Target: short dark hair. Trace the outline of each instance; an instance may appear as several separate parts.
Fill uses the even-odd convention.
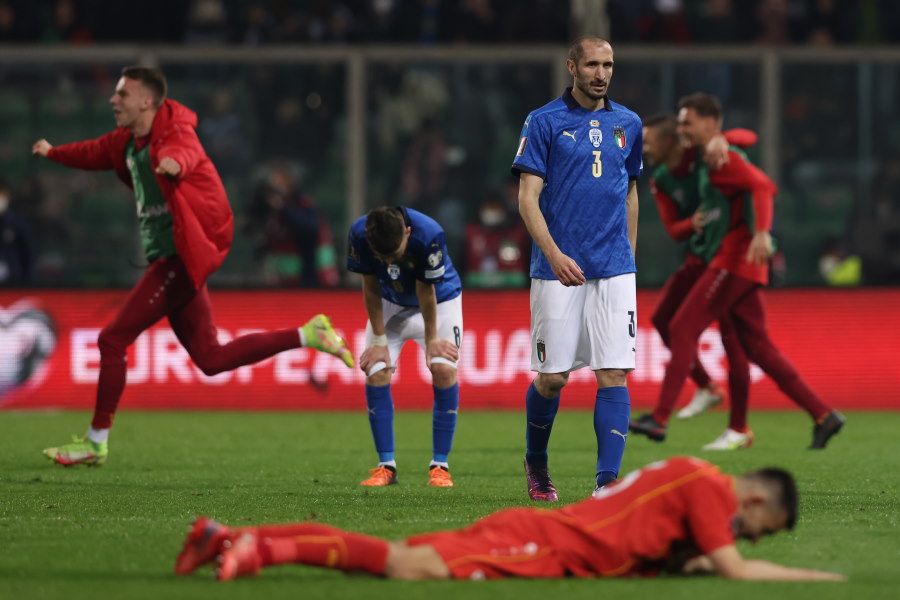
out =
[[[677,137],[677,120],[674,115],[663,113],[659,113],[643,119],[643,127],[656,128],[659,135],[670,137]]]
[[[384,206],[370,210],[366,219],[365,233],[366,239],[370,247],[377,255],[388,255],[397,250],[401,243],[406,226],[401,211],[396,208]]]
[[[139,81],[151,91],[156,102],[156,106],[161,106],[167,96],[167,82],[164,74],[158,69],[149,67],[135,66],[127,66],[122,69],[121,76],[130,79]]]
[[[793,476],[784,469],[773,467],[768,467],[746,473],[744,477],[758,481],[772,492],[774,503],[786,512],[786,528],[791,531],[797,522],[799,497],[797,486]]]
[[[699,116],[706,117],[713,117],[718,121],[722,121],[723,113],[722,105],[718,99],[713,95],[697,92],[681,98],[678,103],[678,108],[681,109],[689,108],[694,110]]]
[[[612,48],[611,43],[607,40],[598,36],[590,35],[575,38],[570,44],[568,52],[568,59],[577,64],[584,55],[584,43],[589,42],[608,45]]]

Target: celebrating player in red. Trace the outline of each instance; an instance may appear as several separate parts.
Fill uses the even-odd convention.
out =
[[[704,228],[703,223],[709,216],[700,211],[700,176],[708,176],[706,171],[696,166],[697,158],[693,148],[685,148],[677,132],[677,121],[674,116],[660,114],[644,119],[643,154],[645,163],[652,167],[650,186],[663,224],[670,237],[676,241],[687,241],[688,252],[682,266],[665,282],[660,300],[650,320],[665,343],[669,346],[669,323],[693,285],[706,269],[706,265],[721,239],[711,239],[710,228]],[[736,403],[746,405],[750,382],[749,363],[736,335],[731,319],[726,316],[719,323],[722,342],[729,365],[728,377],[730,394]],[[692,366],[690,375],[698,388],[691,402],[677,413],[678,418],[691,418],[721,403],[726,394],[711,378],[698,356]],[[756,134],[752,131],[740,129],[725,132],[724,137],[716,136],[705,150],[707,159],[720,165],[727,161],[728,144],[733,143],[739,146],[748,146],[756,143]]]
[[[289,349],[306,346],[340,357],[351,368],[354,361],[344,341],[335,333],[327,317],[318,314],[302,327],[242,336],[222,345],[218,341],[205,280],[221,265],[232,243],[233,216],[217,171],[205,153],[196,134],[197,115],[175,100],[167,99],[167,82],[162,72],[153,68],[125,67],[110,100],[117,128],[96,139],[54,147],[43,138],[33,145],[32,153],[71,167],[89,170],[115,170],[120,179],[135,192],[142,246],[149,265],[115,317],[99,334],[100,370],[94,415],[88,433],[72,443],[44,450],[44,454],[56,462],[67,466],[77,464],[100,465],[107,459],[109,431],[126,382],[127,349],[145,329],[165,317],[197,366],[208,376],[252,363]]]
[[[767,561],[743,559],[734,543],[739,537],[754,542],[765,536],[794,526],[797,516],[797,490],[792,476],[781,469],[761,469],[733,478],[722,474],[716,466],[695,458],[679,457],[649,465],[604,487],[586,500],[558,509],[512,508],[484,517],[465,529],[430,533],[392,542],[315,523],[302,523],[230,529],[205,517],[195,521],[174,567],[177,574],[187,574],[208,563],[217,562],[217,579],[225,580],[258,574],[262,568],[280,564],[297,563],[349,571],[361,571],[397,579],[464,579],[653,576],[664,573],[695,573],[714,572],[725,578],[786,581],[841,581],[843,575],[782,566]]]
[[[750,361],[756,363],[790,399],[808,412],[814,421],[812,449],[823,449],[831,437],[840,431],[845,421],[843,415],[827,406],[801,378],[796,370],[774,345],[766,328],[761,289],[768,281],[768,261],[773,249],[770,231],[776,187],[766,175],[732,150],[727,162],[718,169],[710,172],[708,183],[701,188],[702,210],[708,214],[716,212],[729,218],[716,224],[727,225],[727,231],[706,270],[695,283],[672,319],[669,327],[671,359],[667,367],[658,403],[653,413],[630,420],[630,430],[658,441],[665,440],[668,421],[695,357],[700,334],[712,322],[725,316],[732,318],[741,345]],[[715,97],[698,93],[684,98],[679,102],[678,130],[695,149],[702,149],[712,137],[721,134],[722,114],[721,105]],[[742,414],[733,411],[729,429],[738,434],[747,434],[746,409]]]

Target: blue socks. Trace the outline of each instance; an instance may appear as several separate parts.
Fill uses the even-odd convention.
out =
[[[620,469],[625,447],[626,437],[628,433],[630,412],[630,398],[627,387],[619,386],[598,389],[596,397],[594,412],[594,427],[598,445],[597,472],[597,485],[601,486],[616,479]]]
[[[526,451],[525,460],[531,464],[546,464],[548,460],[548,445],[553,423],[559,408],[560,396],[548,399],[542,396],[536,389],[533,381],[526,393],[526,416],[527,420],[526,433]]]
[[[433,463],[447,463],[453,440],[456,425],[459,403],[459,387],[456,383],[451,386],[443,389],[434,387],[433,423]]]
[[[393,428],[394,408],[389,384],[382,386],[376,386],[366,385],[365,389],[368,412],[368,416],[376,450],[382,463],[394,461],[394,433]]]
[[[394,461],[395,444],[393,427],[394,409],[390,384],[382,386],[365,385],[368,416],[376,450],[381,463]],[[446,464],[451,448],[456,426],[459,401],[459,388],[457,383],[450,387],[442,389],[434,387],[433,432],[433,462]]]

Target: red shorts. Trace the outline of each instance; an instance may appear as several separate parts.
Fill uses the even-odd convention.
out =
[[[551,545],[540,524],[540,510],[526,508],[514,508],[495,513],[477,521],[468,528],[413,536],[406,540],[409,546],[431,545],[445,561],[454,579],[492,579],[509,577],[532,578],[557,578],[566,576],[566,571],[555,548]]]

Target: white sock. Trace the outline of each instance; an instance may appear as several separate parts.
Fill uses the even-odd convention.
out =
[[[305,336],[302,328],[298,328],[299,337],[300,343],[300,347],[306,347],[307,345]]]
[[[89,428],[87,432],[86,437],[95,443],[104,443],[108,441],[109,433],[110,429],[99,429]]]
[[[431,461],[430,465],[429,466],[429,470],[435,467],[436,466],[441,467],[448,471],[449,471],[449,464],[446,462],[441,462]]]
[[[395,460],[390,460],[392,461],[380,462],[379,462],[378,466],[380,467],[385,466],[389,466],[395,469],[396,471],[396,466],[397,464]]]

